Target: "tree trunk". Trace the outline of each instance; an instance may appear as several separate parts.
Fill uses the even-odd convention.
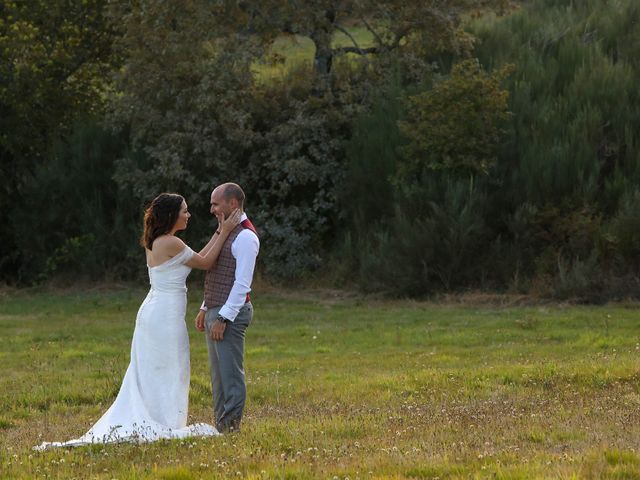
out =
[[[311,34],[310,38],[314,43],[316,49],[314,57],[314,68],[317,74],[321,77],[326,77],[330,74],[332,65],[333,53],[331,44],[332,34],[324,30],[317,30]]]

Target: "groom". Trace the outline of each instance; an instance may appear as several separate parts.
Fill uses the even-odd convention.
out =
[[[251,321],[253,314],[253,308],[249,297],[254,269],[260,245],[256,230],[243,211],[245,195],[239,185],[232,183],[225,183],[215,188],[211,195],[211,213],[221,220],[227,217],[236,209],[242,210],[241,223],[231,232],[225,242],[215,265],[205,274],[204,301],[195,319],[196,329],[206,332],[213,393],[213,399],[216,427],[221,432],[237,431],[240,425],[246,398],[245,374],[243,365],[245,332]]]

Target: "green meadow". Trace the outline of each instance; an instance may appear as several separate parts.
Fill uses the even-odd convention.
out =
[[[253,69],[259,79],[264,83],[283,78],[293,69],[300,66],[312,67],[315,47],[311,39],[300,35],[288,35],[276,38],[269,51],[269,55],[261,62],[255,64]],[[367,48],[374,45],[373,35],[367,29],[360,27],[352,27],[347,30],[360,48]],[[334,34],[332,43],[334,47],[355,46],[352,39],[343,32],[338,31]],[[350,53],[346,56],[352,61],[360,61],[361,56]]]
[[[257,292],[254,296],[256,315],[247,335],[246,364],[249,399],[241,432],[215,438],[59,449],[38,453],[30,449],[45,440],[64,440],[82,435],[113,401],[129,360],[129,348],[137,309],[146,293],[142,288],[114,288],[77,291],[22,290],[0,293],[0,478],[128,479],[307,478],[510,478],[640,478],[640,334],[637,305],[577,306],[546,304],[521,306],[514,303],[445,303],[383,300],[318,293]],[[192,288],[187,319],[191,337],[192,372],[189,422],[211,422],[210,392],[205,341],[191,325],[201,293]]]

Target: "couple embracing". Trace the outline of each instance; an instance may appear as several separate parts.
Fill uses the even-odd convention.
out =
[[[211,213],[218,218],[218,227],[209,242],[199,252],[195,252],[175,236],[176,232],[186,229],[190,215],[184,198],[176,194],[162,194],[155,198],[144,214],[144,232],[140,242],[145,248],[151,288],[137,314],[131,349],[131,359],[116,400],[95,425],[82,437],[65,442],[45,442],[35,449],[128,441],[144,442],[168,438],[183,438],[191,436],[208,436],[239,429],[246,397],[246,388],[243,362],[245,332],[252,319],[253,309],[249,296],[259,245],[256,231],[243,210],[245,194],[235,183],[225,183],[215,188],[211,195]],[[187,425],[190,367],[189,340],[185,320],[187,300],[186,278],[193,268],[206,270],[203,302],[195,320],[196,328],[204,332],[207,342],[212,385],[215,426],[204,423]]]

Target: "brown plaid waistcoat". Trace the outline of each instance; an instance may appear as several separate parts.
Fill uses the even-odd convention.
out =
[[[216,263],[205,275],[204,296],[205,306],[208,308],[224,305],[226,303],[235,281],[235,275],[236,261],[231,251],[231,247],[233,242],[239,234],[245,227],[240,223],[228,236],[223,246]]]

